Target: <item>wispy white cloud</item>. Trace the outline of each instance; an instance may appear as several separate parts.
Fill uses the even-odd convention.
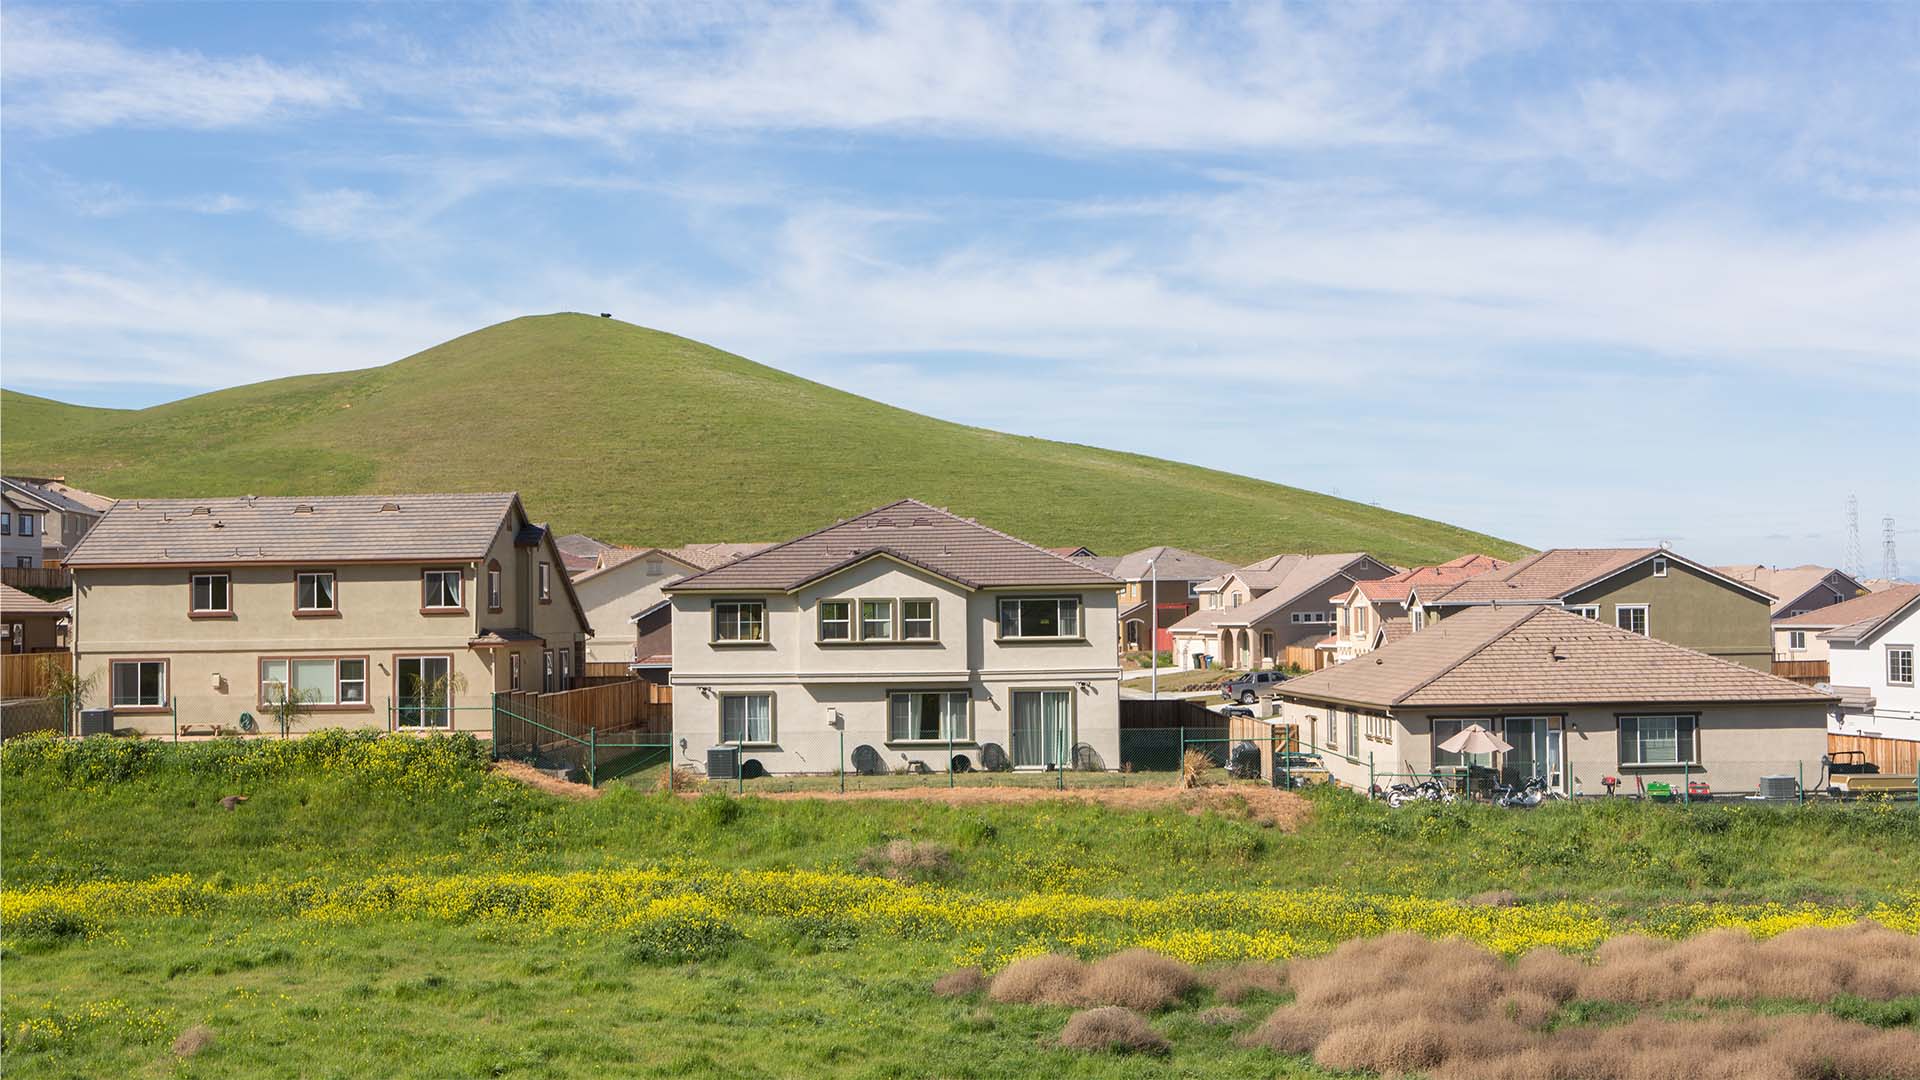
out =
[[[215,58],[196,52],[174,49],[142,49],[127,45],[74,17],[55,11],[10,5],[0,24],[5,40],[4,84],[7,92],[7,123],[53,133],[70,133],[112,126],[200,129],[228,128],[254,124],[280,116],[352,103],[355,95],[343,80],[270,63],[261,57]]]

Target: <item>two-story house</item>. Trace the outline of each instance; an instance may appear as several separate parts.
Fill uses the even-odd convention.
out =
[[[1776,625],[1788,632],[1817,638],[1825,648],[1830,668],[1830,689],[1840,697],[1831,728],[1834,733],[1920,742],[1920,690],[1915,681],[1915,653],[1920,644],[1920,585],[1902,584],[1786,619]]]
[[[10,487],[0,487],[0,566],[28,569],[42,567],[44,563],[43,544],[43,522],[52,509],[48,504],[27,492]]]
[[[765,543],[703,543],[670,548],[650,547],[606,547],[595,556],[593,566],[575,573],[572,581],[591,624],[602,629],[588,647],[589,661],[627,663],[644,672],[657,672],[662,679],[671,665],[671,621],[663,585],[693,574],[703,572],[769,546]],[[621,634],[619,628],[634,626],[633,634]]]
[[[1437,592],[1419,588],[1415,608],[1427,624],[1479,607],[1511,605],[1552,605],[1631,631],[1770,673],[1773,657],[1770,615],[1774,595],[1663,548],[1562,549],[1547,550]]]
[[[1439,565],[1410,568],[1380,579],[1358,581],[1344,593],[1329,598],[1334,607],[1334,661],[1343,663],[1387,643],[1408,636],[1424,627],[1425,613],[1412,602],[1420,590],[1441,592],[1464,580],[1504,567],[1507,562],[1482,554],[1469,554]]]
[[[241,713],[258,715],[291,693],[304,702],[313,726],[489,732],[491,694],[497,690],[564,690],[580,667],[591,631],[547,530],[528,519],[515,493],[123,500],[108,511],[71,553],[75,665],[80,676],[96,676],[102,691],[91,704],[111,706],[117,727],[162,733],[174,722],[244,730]]]
[[[1118,765],[1118,670],[1113,645],[1119,583],[1107,574],[944,510],[908,498],[666,585],[672,613],[675,744],[680,760],[703,767],[707,748],[733,743],[770,772],[829,773],[874,765],[946,770],[951,753],[957,767],[1114,767]]]
[[[1198,609],[1198,585],[1234,571],[1233,564],[1179,548],[1161,545],[1135,551],[1119,557],[1070,556],[1121,581],[1118,649],[1123,652],[1166,651],[1173,649],[1171,627]]]
[[[57,566],[113,503],[112,499],[68,485],[62,477],[40,477],[0,476],[0,489],[21,494],[42,505],[44,517],[40,524],[42,565]],[[6,565],[17,565],[9,560]]]
[[[1869,591],[1866,585],[1839,569],[1814,565],[1778,568],[1754,564],[1716,567],[1720,572],[1770,593],[1776,598],[1772,610],[1774,659],[1778,661],[1819,661],[1827,659],[1827,644],[1817,637],[1783,625],[1787,620],[1810,614],[1865,594]]]
[[[1283,663],[1287,648],[1314,647],[1331,635],[1336,612],[1328,597],[1345,591],[1358,581],[1380,579],[1394,574],[1396,569],[1362,552],[1322,555],[1283,554],[1269,557],[1197,586],[1200,608],[1170,629],[1176,665],[1185,668],[1219,667],[1229,669],[1272,667]]]

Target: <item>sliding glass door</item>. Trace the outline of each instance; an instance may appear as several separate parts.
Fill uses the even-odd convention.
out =
[[[1060,764],[1072,745],[1071,694],[1064,690],[1013,691],[1011,717],[1011,758],[1015,768],[1053,767]]]

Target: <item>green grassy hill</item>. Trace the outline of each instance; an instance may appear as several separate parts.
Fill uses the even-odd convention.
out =
[[[681,337],[584,314],[526,317],[492,326],[380,368],[283,379],[225,390],[141,410],[92,409],[7,391],[0,398],[0,446],[8,473],[63,474],[80,486],[118,497],[518,489],[536,519],[617,542],[666,544],[718,540],[781,539],[898,498],[914,496],[1047,545],[1084,544],[1106,555],[1164,542],[1242,562],[1280,551],[1364,550],[1403,564],[1443,560],[1472,550],[1510,557],[1523,549],[1481,534],[1316,493],[1149,457],[1017,436],[935,420],[808,381]]]

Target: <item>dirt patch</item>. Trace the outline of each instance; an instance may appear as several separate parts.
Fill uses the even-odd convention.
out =
[[[567,798],[580,800],[598,798],[602,791],[588,785],[570,782],[517,761],[501,761],[493,764],[493,771],[513,780],[547,793]]]
[[[849,791],[845,793],[797,791],[760,793],[757,797],[778,800],[812,799],[831,800],[908,800],[963,805],[1003,803],[1015,804],[1064,799],[1098,803],[1111,808],[1145,810],[1176,806],[1195,814],[1212,810],[1249,818],[1291,831],[1309,816],[1311,804],[1297,795],[1277,789],[1254,785],[1190,789],[1144,785],[1055,789],[1051,788],[1007,786],[935,787]]]

